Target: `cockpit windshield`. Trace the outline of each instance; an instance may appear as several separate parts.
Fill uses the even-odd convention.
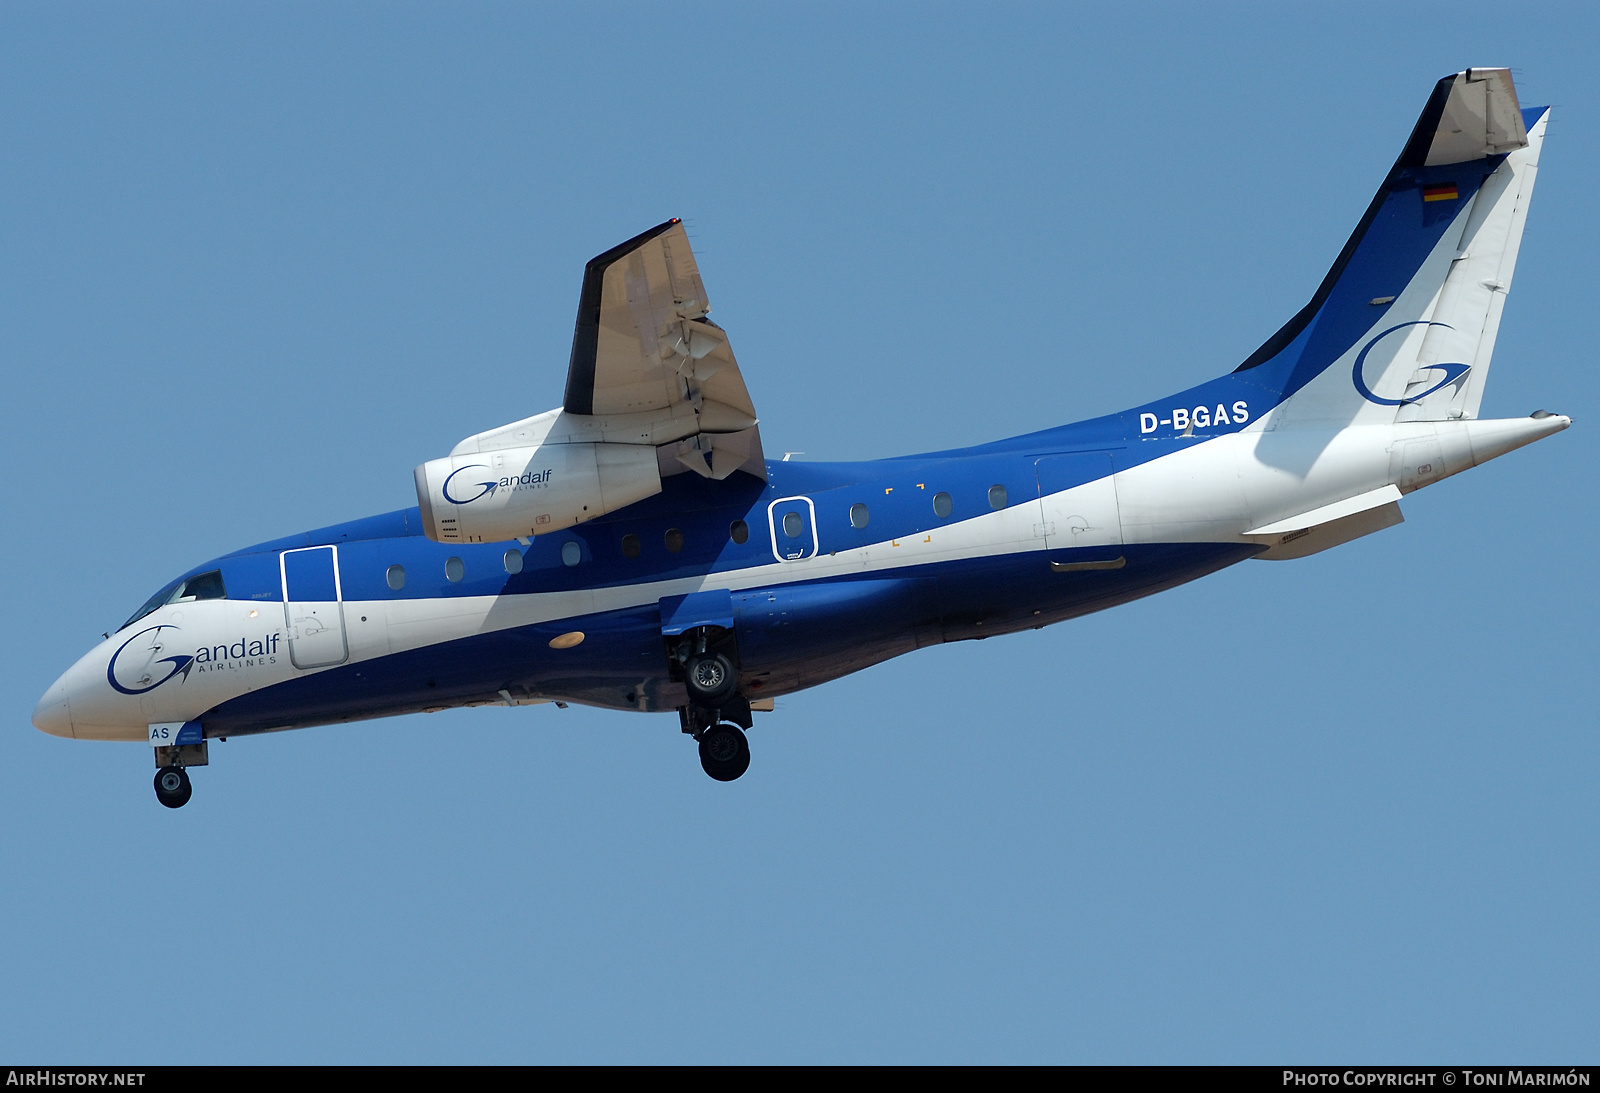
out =
[[[118,629],[124,629],[165,605],[189,601],[227,598],[220,570],[214,570],[174,582],[164,587],[153,596]]]

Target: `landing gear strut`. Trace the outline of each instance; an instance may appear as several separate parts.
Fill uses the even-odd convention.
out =
[[[721,723],[713,726],[704,731],[699,738],[699,754],[702,765],[707,774],[714,779],[725,782],[737,779],[747,770],[750,762],[750,752],[746,736],[739,727],[728,723]]]
[[[181,807],[189,801],[192,794],[192,785],[184,767],[169,765],[161,768],[157,771],[154,781],[155,793],[160,804],[173,809]]]
[[[725,782],[740,778],[750,766],[750,752],[745,732],[752,724],[749,702],[739,691],[740,674],[737,647],[732,630],[718,625],[705,625],[689,630],[668,641],[668,652],[674,679],[683,681],[688,704],[679,708],[682,731],[696,740],[702,765],[709,777]]]

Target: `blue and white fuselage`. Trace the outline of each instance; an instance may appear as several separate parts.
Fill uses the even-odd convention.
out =
[[[1567,427],[1561,415],[1485,421],[1479,406],[1537,166],[1547,112],[1519,108],[1505,70],[1475,70],[1440,81],[1408,145],[1313,301],[1237,370],[1180,394],[1109,416],[972,448],[860,463],[766,462],[725,334],[709,322],[682,228],[672,221],[590,263],[564,408],[463,442],[452,456],[417,469],[420,506],[253,546],[194,567],[66,672],[39,702],[34,724],[57,735],[170,744],[360,719],[467,705],[561,701],[645,712],[676,711],[696,735],[720,719],[749,724],[748,709],[922,646],[1040,627],[1163,590],[1249,558],[1298,558],[1398,523],[1401,496]],[[704,648],[724,649],[736,679],[714,704],[686,673]],[[651,276],[672,278],[664,321],[651,317]],[[591,483],[557,497],[562,481]]]

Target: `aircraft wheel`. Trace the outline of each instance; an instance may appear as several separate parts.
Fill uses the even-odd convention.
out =
[[[710,777],[723,782],[735,780],[745,773],[750,763],[750,753],[746,736],[738,726],[730,724],[719,724],[705,731],[699,742],[699,753],[703,768]]]
[[[188,802],[192,794],[192,786],[185,769],[175,766],[166,766],[157,771],[154,782],[155,791],[159,802],[169,808],[179,808]]]
[[[730,658],[720,652],[706,652],[691,657],[685,666],[685,678],[687,687],[692,697],[703,705],[714,706],[731,695],[737,687],[737,676]]]

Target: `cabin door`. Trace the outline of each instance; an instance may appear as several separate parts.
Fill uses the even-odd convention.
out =
[[[1099,558],[1102,553],[1110,560],[1121,556],[1122,530],[1111,455],[1101,451],[1045,456],[1036,462],[1042,521],[1041,531],[1053,560],[1081,553],[1087,558]]]
[[[291,661],[295,667],[303,669],[323,667],[343,663],[348,657],[335,546],[324,546],[285,551],[280,557],[287,637]]]

